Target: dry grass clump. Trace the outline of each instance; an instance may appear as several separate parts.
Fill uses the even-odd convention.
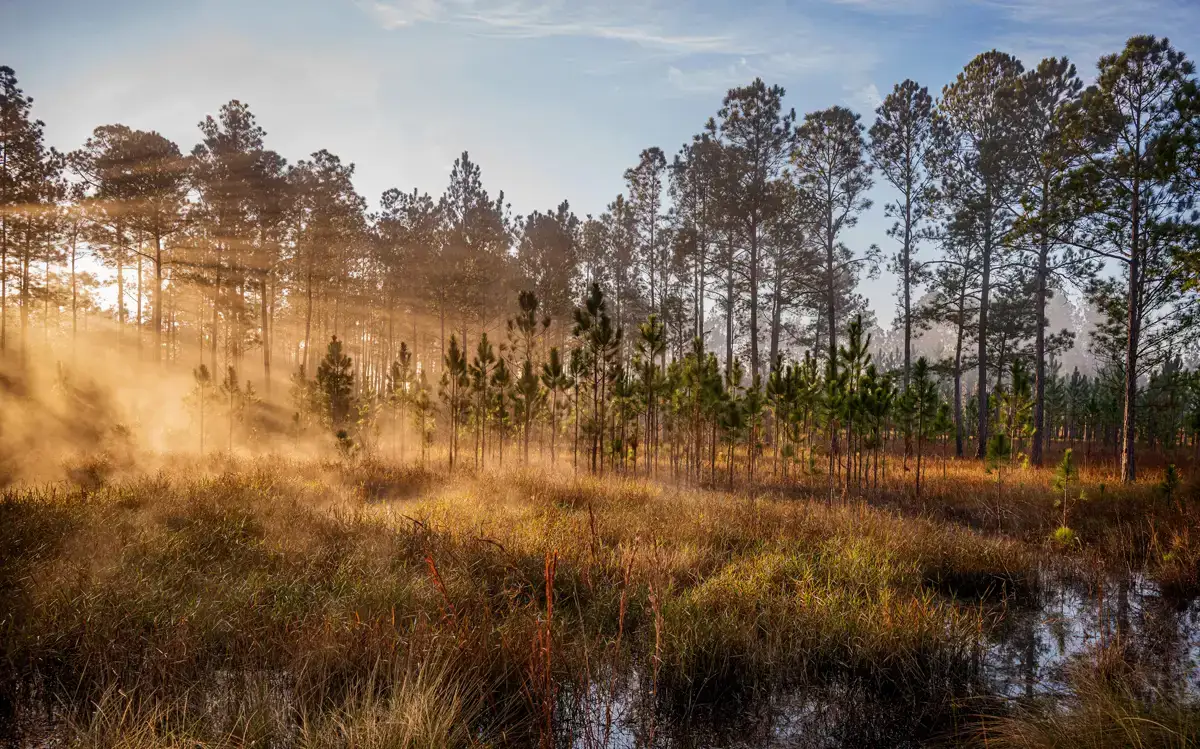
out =
[[[245,675],[234,698],[195,693],[170,700],[130,696],[115,689],[105,692],[89,712],[69,714],[64,732],[73,746],[83,749],[155,749],[268,745],[283,743],[302,749],[448,749],[479,746],[471,730],[486,720],[478,690],[464,680],[440,653],[430,653],[385,677],[372,673],[340,706],[318,715],[297,715],[288,701],[290,696],[280,679],[263,674]]]
[[[1157,558],[1151,568],[1151,574],[1163,595],[1176,600],[1189,600],[1200,595],[1200,539],[1200,529],[1183,528],[1170,533],[1169,539],[1161,544]]]
[[[438,475],[431,469],[416,463],[401,464],[375,459],[361,461],[355,465],[352,471],[343,470],[339,472],[342,483],[351,488],[364,500],[377,502],[414,498],[438,482]]]
[[[759,683],[770,685],[787,678],[820,679],[848,674],[889,685],[945,683],[958,676],[968,679],[977,625],[970,615],[931,593],[902,584],[904,573],[886,553],[875,553],[865,543],[857,548],[823,548],[813,554],[770,552],[733,562],[704,582],[668,598],[662,609],[668,636],[664,647],[663,690],[676,700],[719,698],[725,691]],[[851,570],[833,572],[840,561],[881,564],[877,573],[859,576]]]

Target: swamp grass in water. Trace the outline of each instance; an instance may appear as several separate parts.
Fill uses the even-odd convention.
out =
[[[891,509],[674,488],[638,481],[580,479],[547,472],[517,472],[445,479],[420,471],[276,460],[181,467],[85,491],[60,487],[8,491],[0,505],[0,605],[3,609],[5,669],[0,692],[9,738],[27,746],[51,738],[87,746],[292,746],[775,745],[870,746],[975,740],[982,725],[995,734],[1009,723],[979,721],[984,714],[1036,724],[1037,705],[1006,705],[997,652],[1020,649],[1006,630],[1045,595],[1042,568],[1064,552]]]

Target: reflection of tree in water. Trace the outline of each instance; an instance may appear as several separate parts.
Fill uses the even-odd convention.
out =
[[[987,654],[987,678],[993,689],[1002,696],[1031,698],[1040,695],[1064,694],[1068,689],[1066,668],[1080,659],[1094,657],[1097,648],[1118,644],[1147,676],[1146,688],[1165,694],[1200,693],[1197,669],[1200,652],[1200,607],[1196,602],[1180,607],[1162,599],[1153,585],[1137,574],[1097,580],[1059,580],[1044,587],[1041,608],[1010,609],[1004,612]]]
[[[1008,607],[995,610],[996,626],[983,654],[983,683],[931,683],[886,691],[847,678],[804,689],[752,688],[700,704],[691,702],[681,707],[654,703],[636,676],[622,681],[610,747],[646,747],[651,714],[656,725],[654,746],[675,748],[826,747],[903,747],[957,735],[976,716],[988,713],[995,696],[1026,701],[1042,698],[1062,699],[1071,695],[1071,668],[1105,668],[1114,664],[1133,693],[1143,700],[1200,697],[1200,603],[1194,601],[1182,607],[1159,597],[1154,586],[1139,575],[1105,578],[1102,585],[1094,578],[1060,578],[1044,582],[1040,607]],[[596,745],[580,739],[582,722],[603,712],[603,700],[596,694],[596,704],[575,703],[569,732],[580,749]]]
[[[652,704],[648,694],[631,679],[624,687],[638,692],[619,695],[612,713],[618,717],[608,747],[647,747],[651,710],[655,710],[655,747],[749,749],[753,747],[915,747],[932,738],[953,735],[955,727],[977,711],[973,705],[960,709],[964,686],[932,683],[882,691],[860,680],[840,679],[824,685],[797,689],[781,688],[753,692],[679,710]],[[566,731],[579,749],[600,745],[583,737],[601,735],[606,696],[593,691],[596,702],[585,706],[575,701]],[[592,729],[583,727],[590,719]]]

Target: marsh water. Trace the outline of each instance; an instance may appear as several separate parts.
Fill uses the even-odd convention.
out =
[[[753,747],[810,747],[815,748],[916,747],[956,744],[971,733],[981,714],[993,715],[1028,701],[1070,698],[1070,669],[1087,666],[1098,646],[1120,642],[1135,656],[1151,690],[1185,699],[1200,698],[1200,600],[1181,602],[1162,597],[1154,584],[1140,574],[1083,578],[1058,573],[1044,576],[1037,606],[1012,606],[981,603],[995,624],[984,634],[975,655],[974,673],[955,684],[917,683],[884,689],[868,682],[840,679],[817,686],[761,690],[698,704],[666,708],[650,695],[648,675],[634,670],[576,694],[565,688],[560,694],[557,746],[579,749],[654,747],[677,749],[749,749]],[[258,675],[251,680],[264,690],[262,702],[294,738],[297,728],[289,717],[293,694],[286,674]],[[38,711],[37,727],[26,726],[18,745],[46,747],[64,745],[48,711]],[[242,676],[222,673],[231,682],[216,686],[205,709],[218,712],[237,708],[227,703]]]
[[[1139,574],[1106,578],[1103,585],[1068,578],[1044,589],[1042,605],[1034,609],[1010,609],[992,636],[985,660],[988,683],[995,694],[1008,698],[1063,695],[1068,692],[1067,668],[1097,646],[1120,638],[1138,654],[1140,664],[1157,692],[1182,697],[1200,696],[1200,598],[1185,602],[1162,597],[1154,584]]]
[[[884,691],[869,683],[840,680],[830,684],[785,690],[697,707],[669,717],[649,707],[644,680],[633,674],[617,692],[598,690],[588,697],[565,742],[577,749],[656,746],[683,749],[748,749],[752,747],[918,747],[955,744],[970,735],[981,714],[993,715],[1029,701],[1070,699],[1073,668],[1088,668],[1098,647],[1119,642],[1137,657],[1139,669],[1155,692],[1185,699],[1200,697],[1200,600],[1181,602],[1162,597],[1154,584],[1140,574],[1105,576],[1102,582],[1056,573],[1044,579],[1038,606],[1009,606],[990,612],[997,623],[984,637],[978,653],[978,672],[967,689],[944,689],[926,684]]]

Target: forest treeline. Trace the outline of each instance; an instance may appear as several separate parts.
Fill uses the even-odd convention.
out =
[[[1122,479],[1136,479],[1136,445],[1194,441],[1200,425],[1200,383],[1179,358],[1195,329],[1198,223],[1193,201],[1200,186],[1200,95],[1193,63],[1165,39],[1141,35],[1099,61],[1090,87],[1066,59],[1049,58],[1028,69],[1015,57],[995,50],[978,55],[936,96],[911,79],[895,85],[868,121],[841,105],[799,116],[784,104],[785,91],[760,80],[728,92],[714,116],[673,155],[648,147],[624,173],[626,188],[599,215],[577,216],[567,203],[515,217],[503,192],[491,193],[467,152],[455,161],[443,195],[388,189],[374,208],[353,187],[354,167],[324,149],[293,163],[274,151],[247,104],[233,100],[199,123],[198,143],[187,151],[158,133],[110,123],[69,153],[50,146],[13,69],[0,67],[0,349],[10,358],[72,342],[93,325],[145,359],[194,365],[198,411],[223,405],[230,431],[277,375],[289,377],[297,430],[310,421],[332,428],[344,449],[367,449],[386,420],[411,422],[423,448],[440,433],[453,463],[466,445],[478,463],[516,435],[528,456],[531,431],[553,456],[568,439],[576,462],[598,470],[667,459],[678,469],[716,474],[720,459],[753,475],[759,460],[815,472],[818,447],[832,480],[870,482],[885,436],[903,436],[906,456],[934,439],[955,453],[994,459],[1020,451],[1041,466],[1049,440],[1107,442],[1120,452]],[[899,278],[896,324],[904,343],[895,363],[871,362],[859,281],[885,263]],[[1101,365],[1095,377],[1057,371],[1056,356],[1074,343],[1072,331],[1050,331],[1045,311],[1053,293],[1082,292],[1104,319],[1086,342]],[[885,247],[850,245],[846,231],[872,209],[891,221]],[[941,362],[913,358],[913,341],[933,324],[953,332],[953,351]],[[884,185],[889,202],[874,207],[867,195]]]

